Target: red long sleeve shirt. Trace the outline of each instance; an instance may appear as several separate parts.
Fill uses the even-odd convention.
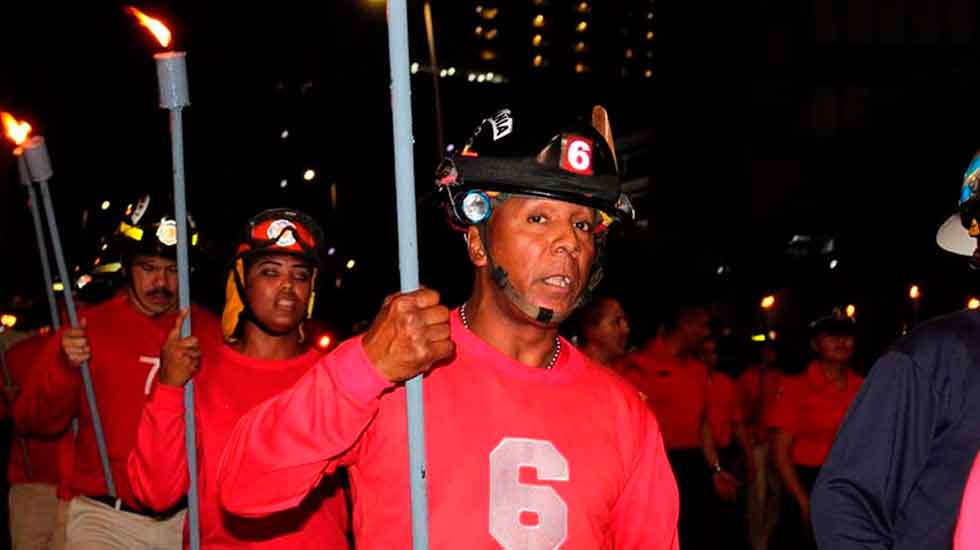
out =
[[[200,369],[194,380],[199,482],[201,544],[204,549],[240,548],[259,549],[348,549],[346,503],[343,490],[333,478],[326,478],[312,498],[304,500],[300,506],[266,518],[243,518],[225,513],[219,508],[217,496],[217,469],[220,455],[231,432],[239,418],[260,402],[289,388],[323,355],[315,348],[293,359],[282,361],[259,360],[247,357],[222,344],[218,349],[204,350]],[[150,509],[163,510],[171,508],[186,494],[189,486],[184,438],[184,406],[183,389],[157,384],[143,411],[137,434],[137,443],[129,457],[128,468],[131,484],[138,499]]]
[[[678,494],[654,416],[630,386],[563,340],[561,354],[552,370],[528,367],[505,356],[465,328],[454,312],[450,326],[457,353],[452,361],[429,372],[424,383],[430,542],[432,549],[469,548],[675,549]],[[405,548],[411,541],[406,402],[404,387],[388,384],[373,367],[359,339],[353,339],[324,358],[290,390],[252,410],[239,422],[225,449],[219,469],[219,488],[222,505],[231,512],[257,517],[297,505],[324,475],[348,464],[352,482],[354,537],[358,548]]]
[[[59,434],[44,436],[34,436],[26,437],[13,433],[8,464],[8,480],[11,485],[26,483],[40,483],[59,485],[63,478],[59,465],[64,444],[60,441],[64,438],[73,439],[69,429]],[[39,350],[44,346],[46,339],[44,335],[35,334],[13,346],[6,354],[6,362],[13,386],[23,388],[30,378],[36,375],[41,366],[37,361]],[[24,448],[18,439],[23,437],[30,462],[30,477],[25,462]],[[4,417],[10,413],[10,408],[4,403]]]
[[[161,347],[176,318],[176,312],[151,318],[137,310],[125,292],[84,310],[79,315],[87,321],[86,331],[92,354],[89,367],[118,497],[130,506],[138,507],[128,481],[126,460],[136,441],[136,430],[142,408],[155,379]],[[70,366],[61,349],[60,331],[47,340],[39,353],[39,372],[29,382],[15,405],[15,421],[22,432],[34,434],[57,434],[67,429],[76,415],[80,422],[70,486],[71,495],[107,495],[107,488],[98,454],[95,434],[79,367]],[[192,306],[192,332],[203,341],[220,338],[220,326],[216,318],[206,310]]]

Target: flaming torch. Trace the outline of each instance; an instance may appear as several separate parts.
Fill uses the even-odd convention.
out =
[[[67,269],[48,183],[53,174],[50,159],[44,138],[40,136],[28,137],[24,132],[23,154],[30,179],[39,184],[41,195],[55,260],[62,283],[65,287],[64,296],[69,322],[74,329],[79,327],[77,312],[72,293],[71,280]],[[84,389],[96,438],[97,448],[106,483],[108,494],[116,499],[116,491],[111,469],[102,425],[88,363],[86,360],[80,367]],[[52,318],[52,324],[59,322],[56,308]]]
[[[27,139],[32,128],[30,124],[25,121],[19,121],[7,112],[0,112],[6,136],[17,146],[13,153],[17,158],[19,180],[21,184],[27,188],[29,196],[29,205],[32,216],[45,285],[51,319],[51,325],[55,331],[60,329],[60,320],[53,288],[53,283],[41,216],[37,201],[36,192],[30,181],[22,146]]]
[[[177,229],[177,257],[179,308],[190,310],[190,299],[187,216],[185,185],[183,133],[182,124],[182,109],[190,104],[186,66],[186,53],[179,51],[165,51],[154,55],[157,71],[160,107],[169,111],[173,172],[173,192],[175,204],[175,218]],[[196,449],[193,386],[190,380],[184,387],[186,456],[189,479],[188,504],[188,520],[190,549],[197,550],[200,546],[197,453]],[[154,35],[162,48],[170,47],[172,34],[162,21],[148,16],[136,8],[126,7],[127,11]],[[191,335],[191,317],[189,313],[181,327],[180,336],[185,338]]]

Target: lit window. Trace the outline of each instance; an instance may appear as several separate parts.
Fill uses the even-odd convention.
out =
[[[652,40],[654,36],[654,32],[652,31],[648,31],[646,34],[646,39],[648,40]]]
[[[625,52],[625,57],[628,59],[632,59],[633,57],[633,50],[631,49],[626,49]]]
[[[477,26],[475,29],[475,34],[477,35],[481,35],[483,31],[483,30],[482,26]]]
[[[584,21],[580,21],[577,25],[576,27],[576,31],[582,33],[580,32],[584,32],[587,28],[587,23]]]
[[[539,67],[543,65],[544,60],[542,56],[540,55],[536,55],[533,59],[533,64],[535,67]]]
[[[583,1],[577,6],[577,10],[582,13],[587,12],[589,8],[588,3]]]
[[[492,40],[496,38],[496,37],[498,33],[496,28],[488,30],[485,34],[485,39],[488,40]]]
[[[542,35],[538,34],[534,35],[534,36],[532,40],[532,45],[536,47],[541,45],[543,39]]]
[[[576,44],[575,49],[576,52],[581,52],[585,51],[586,47],[586,46],[585,42],[581,42],[581,41]]]
[[[487,8],[489,9],[483,10],[482,14],[483,18],[487,20],[491,20],[495,18],[498,12],[497,8]]]
[[[575,72],[578,73],[582,73],[586,71],[586,67],[585,65],[581,63],[577,63],[575,66]]]
[[[652,70],[650,69],[646,69],[644,73],[644,75],[647,79],[648,78],[652,77]]]
[[[544,20],[544,16],[540,14],[539,14],[534,17],[532,24],[535,27],[539,28],[544,26],[545,22]]]

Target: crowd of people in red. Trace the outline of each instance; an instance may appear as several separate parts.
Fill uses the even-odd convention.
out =
[[[584,549],[770,549],[843,548],[861,531],[886,541],[876,548],[917,548],[922,540],[950,540],[962,549],[974,548],[980,532],[964,519],[980,505],[980,474],[967,477],[980,443],[980,414],[971,415],[970,348],[951,336],[973,331],[973,319],[954,315],[895,345],[864,380],[854,371],[855,320],[837,310],[809,323],[810,362],[790,373],[769,341],[760,343],[756,360],[732,367],[721,337],[713,332],[709,304],[682,301],[658,313],[659,322],[649,340],[630,350],[630,325],[621,302],[608,295],[591,296],[603,274],[599,260],[609,226],[633,215],[620,183],[607,126],[577,122],[541,139],[521,131],[509,109],[482,120],[474,133],[439,166],[435,180],[452,227],[462,233],[473,272],[473,292],[452,310],[430,288],[388,296],[370,327],[327,353],[313,345],[307,326],[322,265],[323,233],[316,221],[296,209],[263,210],[245,223],[227,269],[224,308],[219,317],[202,308],[178,309],[173,213],[167,200],[145,196],[128,210],[115,235],[126,283],[114,297],[80,310],[81,326],[27,337],[5,353],[10,376],[0,410],[15,426],[8,470],[11,537],[14,549],[173,549],[188,546],[192,527],[184,516],[189,492],[200,501],[201,548],[407,548],[412,540],[405,380],[424,375],[429,539],[433,548]],[[192,382],[194,433],[186,434],[185,388]],[[567,340],[558,330],[569,319],[576,337]],[[180,327],[190,315],[193,334],[182,338]],[[195,442],[196,456],[188,456],[185,438]]]

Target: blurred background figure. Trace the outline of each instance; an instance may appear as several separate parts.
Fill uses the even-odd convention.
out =
[[[815,357],[803,373],[785,378],[772,408],[768,423],[772,431],[773,458],[785,489],[780,519],[774,536],[776,548],[797,549],[816,548],[810,522],[810,494],[820,469],[829,453],[838,429],[851,402],[860,388],[863,378],[852,370],[851,361],[854,351],[855,320],[836,308],[831,315],[819,318],[810,324],[810,346]]]
[[[748,531],[752,550],[764,550],[769,547],[769,539],[777,522],[780,506],[781,484],[771,459],[768,428],[765,423],[767,412],[772,406],[782,384],[783,374],[778,362],[779,358],[775,342],[767,338],[752,348],[753,357],[749,359],[751,365],[739,374],[736,381],[741,407],[745,415],[745,421],[753,447],[753,457],[754,475],[749,476],[750,484],[747,494]]]
[[[710,438],[708,424],[708,376],[706,368],[699,358],[704,342],[710,334],[708,306],[696,300],[680,300],[664,310],[653,337],[639,350],[628,355],[621,372],[645,395],[659,422],[668,456],[676,478],[680,494],[681,510],[678,529],[682,548],[703,548],[707,542],[704,521],[707,501],[715,491],[726,499],[734,499],[735,479],[722,468]]]
[[[626,315],[619,301],[611,296],[597,296],[581,311],[578,335],[578,345],[586,355],[595,361],[613,369],[626,356],[630,329]]]
[[[709,378],[708,391],[708,423],[721,468],[735,476],[739,483],[739,489],[735,500],[722,499],[718,494],[711,494],[708,500],[706,520],[713,526],[707,532],[710,548],[720,548],[739,550],[748,548],[748,533],[746,521],[746,506],[747,488],[755,473],[753,450],[744,419],[745,417],[734,380],[726,371],[732,368],[730,359],[720,370],[719,339],[712,336],[703,342],[700,357],[707,369]]]

